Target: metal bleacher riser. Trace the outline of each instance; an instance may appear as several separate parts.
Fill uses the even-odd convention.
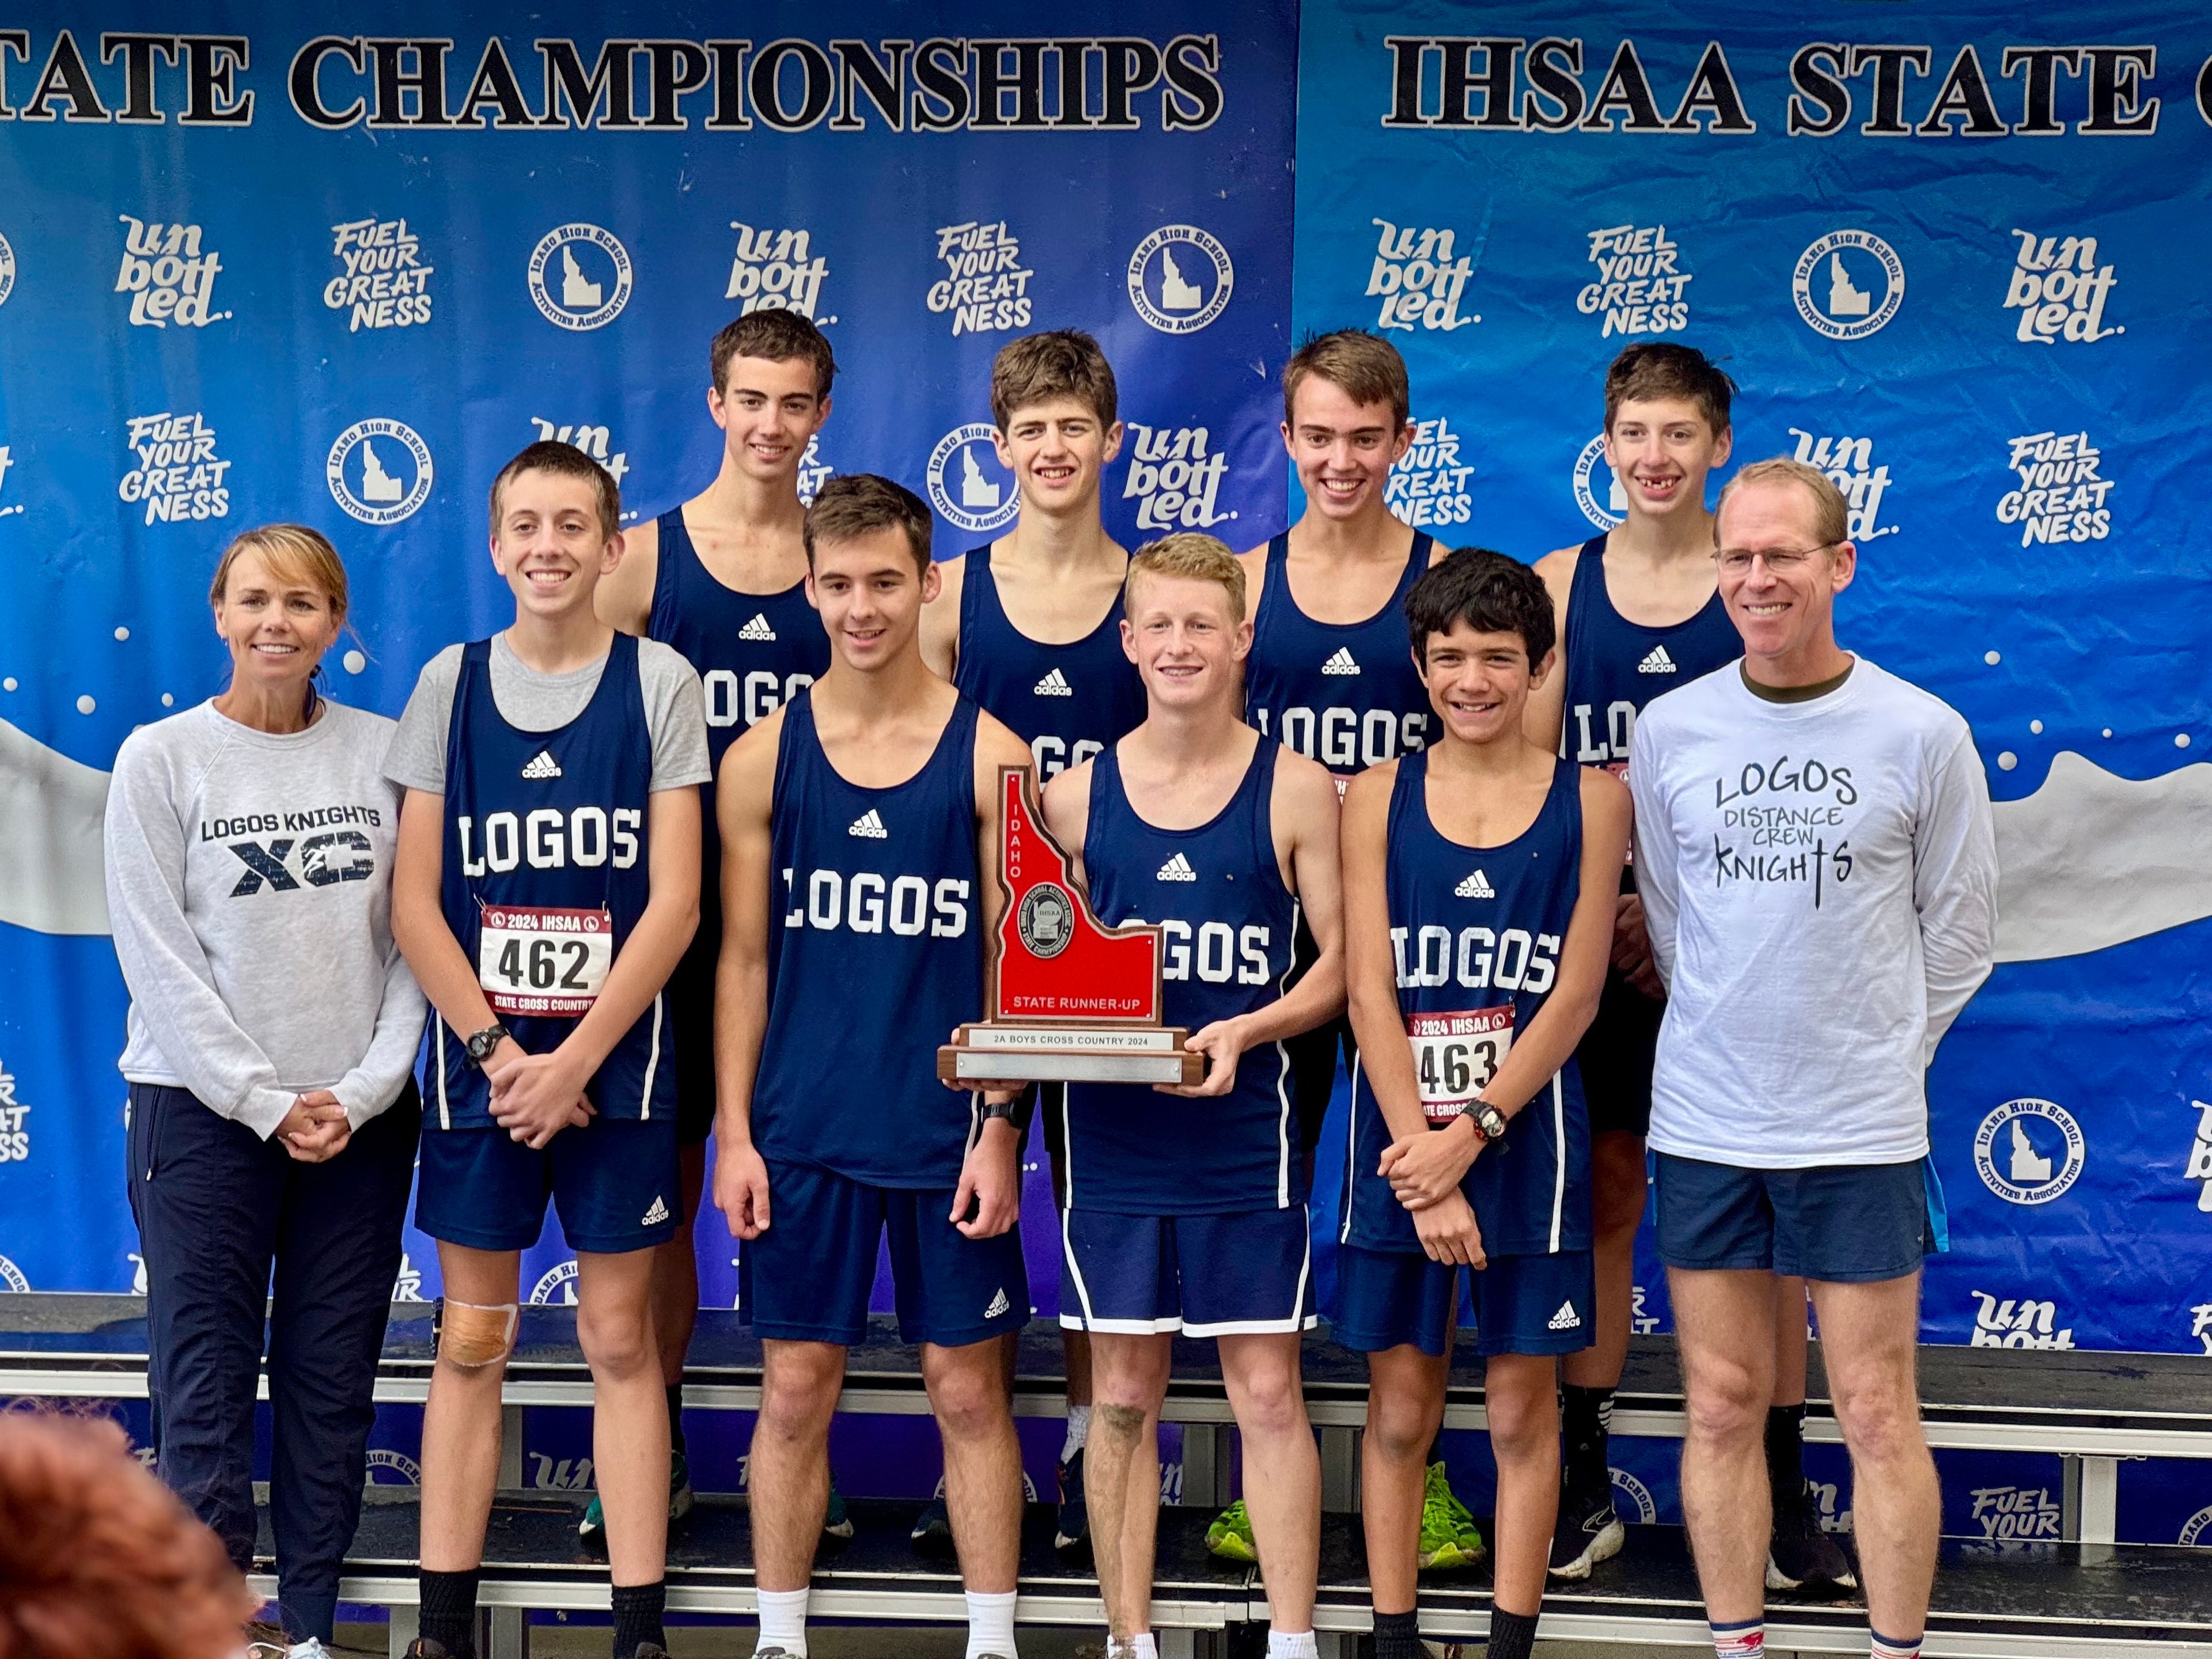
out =
[[[2176,1356],[1927,1347],[1920,1361],[1928,1442],[1936,1449],[2053,1454],[2063,1459],[2063,1543],[2012,1553],[1948,1550],[1926,1650],[1930,1659],[2024,1659],[2132,1652],[2212,1655],[2212,1552],[2115,1545],[2119,1459],[2212,1457],[2212,1398],[2203,1363]],[[505,1382],[505,1465],[484,1581],[489,1659],[523,1659],[529,1638],[525,1610],[605,1608],[605,1568],[577,1559],[572,1527],[580,1496],[522,1491],[523,1407],[588,1408],[592,1388],[574,1337],[573,1309],[530,1307]],[[1231,1492],[1231,1417],[1210,1344],[1181,1344],[1164,1419],[1184,1429],[1182,1504],[1164,1511],[1155,1620],[1170,1656],[1210,1652],[1208,1632],[1267,1615],[1258,1577],[1205,1556],[1202,1527]],[[126,1297],[33,1295],[0,1297],[0,1393],[125,1401],[146,1396],[142,1301]],[[1343,1659],[1370,1620],[1358,1526],[1358,1431],[1365,1414],[1364,1364],[1317,1337],[1306,1349],[1307,1404],[1321,1439],[1326,1518],[1318,1632]],[[1547,1638],[1698,1647],[1709,1641],[1678,1530],[1635,1527],[1630,1551],[1589,1586],[1554,1588],[1543,1616]],[[820,1618],[937,1623],[965,1616],[955,1573],[922,1566],[903,1549],[912,1505],[856,1499],[878,1523],[817,1571],[813,1607]],[[669,1605],[676,1612],[746,1615],[755,1610],[743,1499],[706,1498],[690,1538],[672,1548]],[[391,1607],[395,1654],[413,1631],[412,1498],[376,1486],[341,1590],[346,1600]],[[756,1411],[760,1401],[760,1348],[731,1314],[704,1311],[686,1372],[685,1406],[693,1411]],[[1638,1338],[1617,1401],[1613,1434],[1679,1440],[1686,1425],[1671,1340]],[[1054,1557],[1042,1509],[1025,1536],[1019,1614],[1024,1623],[1097,1626],[1103,1616],[1092,1579]],[[840,1409],[856,1414],[927,1415],[916,1357],[881,1322],[869,1343],[854,1351]],[[434,1362],[426,1305],[397,1304],[375,1391],[380,1403],[422,1404]],[[1777,1606],[1769,1623],[1777,1650],[1864,1652],[1865,1613],[1856,1607]],[[1023,1418],[1062,1414],[1057,1334],[1040,1324],[1024,1336],[1014,1407]],[[1439,1636],[1480,1637],[1486,1632],[1488,1598],[1482,1584],[1423,1583],[1423,1627]],[[1457,1431],[1486,1429],[1479,1362],[1455,1368],[1444,1425]],[[1816,1443],[1842,1439],[1826,1402],[1816,1344],[1805,1437]]]

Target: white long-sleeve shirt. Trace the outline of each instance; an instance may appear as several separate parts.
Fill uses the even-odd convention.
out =
[[[314,724],[298,734],[267,734],[228,719],[207,702],[132,732],[117,755],[105,823],[106,877],[115,947],[131,998],[121,1072],[129,1081],[179,1087],[266,1139],[302,1091],[330,1089],[356,1129],[394,1101],[412,1070],[425,1021],[426,1001],[392,939],[391,881],[401,791],[380,775],[394,721],[327,701]]]
[[[1759,1169],[1904,1163],[1929,1150],[1924,1073],[1942,1037],[1991,969],[1997,869],[1987,781],[1964,719],[1938,699],[1860,658],[1842,685],[1810,701],[1776,702],[1753,693],[1735,663],[1654,700],[1635,724],[1628,774],[1635,805],[1637,882],[1668,1001],[1658,1042],[1649,1145],[1679,1156]]]

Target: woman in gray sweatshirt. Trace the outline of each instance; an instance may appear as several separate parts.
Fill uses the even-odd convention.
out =
[[[265,1339],[274,1435],[270,1503],[284,1633],[266,1651],[321,1659],[332,1636],[339,1567],[358,1522],[374,1377],[395,1278],[421,1112],[414,1073],[426,1002],[392,939],[389,894],[399,792],[379,775],[393,721],[322,697],[313,676],[346,620],[346,574],[331,543],[313,529],[279,524],[244,532],[224,552],[210,588],[216,625],[233,659],[231,685],[222,696],[131,733],[117,755],[105,829],[106,884],[115,945],[131,997],[122,1071],[130,1085],[129,1187],[146,1266],[150,1382],[160,1471],[247,1568],[257,1529],[252,1484],[256,1380]]]

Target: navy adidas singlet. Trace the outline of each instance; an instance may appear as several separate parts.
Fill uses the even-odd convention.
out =
[[[1614,608],[1606,585],[1603,560],[1606,538],[1601,533],[1582,545],[1572,577],[1565,641],[1565,680],[1561,754],[1581,764],[1603,766],[1619,775],[1626,771],[1635,718],[1652,698],[1732,662],[1742,655],[1742,643],[1717,591],[1693,616],[1673,626],[1655,628],[1630,622]]]
[[[1401,1008],[1413,1046],[1417,1081],[1432,1127],[1447,1125],[1493,1075],[1517,1032],[1526,1031],[1555,982],[1564,939],[1578,896],[1582,835],[1579,768],[1562,760],[1535,821],[1515,840],[1498,848],[1472,848],[1447,840],[1434,826],[1426,802],[1425,752],[1399,762],[1389,818],[1387,899]],[[1579,1073],[1573,1058],[1513,1116],[1506,1135],[1478,1155],[1464,1182],[1488,1255],[1538,1255],[1590,1248],[1589,1124]],[[1361,1068],[1355,1068],[1342,1240],[1371,1249],[1419,1250],[1413,1222],[1376,1171],[1381,1155],[1393,1138]]]
[[[1147,708],[1140,679],[1121,648],[1118,603],[1088,635],[1063,646],[1039,642],[1017,629],[1004,611],[990,563],[991,549],[987,544],[966,554],[954,684],[961,691],[1029,743],[1041,782],[1095,756],[1142,722]]]
[[[678,506],[659,515],[658,566],[647,636],[670,644],[688,659],[702,676],[711,763],[718,776],[723,755],[734,739],[829,669],[832,651],[819,617],[806,599],[804,582],[772,595],[739,592],[722,584],[700,560]],[[702,924],[688,957],[712,958],[720,948],[720,840],[712,787],[703,794]]]
[[[961,697],[927,762],[907,782],[881,789],[849,784],[828,761],[813,721],[811,696],[802,693],[786,704],[773,794],[768,1020],[752,1098],[752,1139],[764,1157],[821,1167],[866,1183],[891,1188],[952,1188],[977,1124],[975,1095],[947,1090],[936,1077],[936,1052],[959,1024],[981,1018],[984,971],[973,769],[978,708]]]
[[[1429,738],[1432,709],[1412,660],[1403,604],[1415,581],[1428,568],[1435,542],[1426,532],[1416,532],[1403,574],[1386,605],[1365,621],[1342,625],[1315,622],[1297,608],[1287,576],[1288,532],[1269,541],[1252,647],[1246,665],[1247,720],[1260,731],[1345,777],[1425,746]]]
[[[1113,926],[1146,921],[1163,927],[1164,1020],[1190,1030],[1269,1005],[1282,996],[1289,974],[1299,903],[1285,884],[1273,841],[1271,798],[1279,745],[1262,737],[1235,795],[1208,823],[1187,830],[1160,830],[1139,817],[1128,800],[1113,749],[1094,761],[1083,858],[1092,909]],[[1143,1215],[1221,1214],[1289,1206],[1305,1199],[1303,1159],[1297,1156],[1289,1060],[1279,1041],[1246,1051],[1230,1093],[1216,1099],[1187,1099],[1139,1085],[1070,1083],[1065,1093],[1067,1200],[1073,1208]]]
[[[638,671],[638,641],[617,633],[592,696],[577,718],[555,731],[530,732],[510,726],[495,706],[487,639],[465,646],[454,695],[447,744],[441,898],[445,920],[479,977],[495,1016],[528,1053],[554,1049],[589,1009],[650,896],[646,835],[653,753]],[[675,1081],[663,998],[659,994],[604,1061],[586,1090],[601,1116],[640,1120],[673,1113]],[[489,1084],[466,1060],[465,1039],[435,1021],[436,1121],[443,1128],[489,1127]]]

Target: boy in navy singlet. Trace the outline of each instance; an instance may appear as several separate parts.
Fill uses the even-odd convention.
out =
[[[652,1350],[653,1251],[683,1224],[669,1023],[662,990],[697,923],[700,784],[708,774],[697,678],[673,649],[618,634],[593,615],[593,587],[623,555],[616,483],[578,448],[545,441],[527,447],[500,472],[491,491],[492,559],[515,595],[515,623],[498,636],[443,652],[423,670],[385,764],[405,788],[394,878],[392,932],[434,1009],[416,1224],[438,1240],[444,1291],[439,1346],[423,1431],[421,1659],[466,1659],[471,1650],[477,1574],[499,1468],[504,1360],[515,1339],[520,1251],[538,1240],[550,1194],[578,1263],[578,1335],[593,1376],[593,1449],[612,1564],[615,1659],[665,1659],[661,1624],[670,1453],[666,1412]]]
[[[1277,1659],[1315,1654],[1311,1615],[1317,1569],[1320,1468],[1301,1394],[1300,1334],[1314,1323],[1305,1174],[1298,1152],[1285,1038],[1332,1018],[1342,997],[1335,788],[1327,771],[1243,724],[1240,665],[1250,646],[1243,569],[1226,547],[1211,536],[1182,532],[1144,548],[1131,562],[1121,636],[1144,679],[1149,713],[1139,728],[1046,788],[1043,813],[1098,914],[1112,926],[1148,921],[1163,927],[1164,1015],[1210,1062],[1203,1082],[1186,1088],[1075,1083],[1066,1090],[1067,1168],[1061,1303],[1063,1327],[1091,1333],[1097,1413],[1089,1454],[1091,1536],[1115,1653],[1150,1654],[1149,1607],[1158,1510],[1157,1420],[1170,1376],[1171,1334],[1217,1338],[1226,1389],[1242,1433],[1248,1527],[1237,1529],[1237,1553],[1262,1564]],[[1315,966],[1290,989],[1292,939],[1302,916],[1320,945]]]
[[[1011,1658],[1023,1482],[1000,1339],[1025,1324],[1030,1309],[1017,1224],[1021,1198],[1012,1100],[949,1091],[936,1080],[935,1048],[983,1006],[986,939],[998,911],[999,769],[1030,763],[1024,742],[924,665],[917,638],[922,608],[937,592],[927,509],[909,490],[872,475],[846,475],[827,483],[807,516],[808,586],[835,653],[827,673],[732,745],[718,779],[726,923],[717,987],[717,1203],[744,1243],[742,1303],[764,1346],[763,1392],[750,1472],[763,1651],[804,1655],[807,1585],[828,1494],[826,1448],[849,1346],[864,1340],[879,1241],[888,1231],[902,1340],[921,1345],[922,1373],[944,1441],[947,1499],[969,1601],[969,1659]]]
[[[1432,737],[1429,701],[1405,649],[1402,604],[1412,586],[1443,550],[1394,515],[1385,497],[1389,473],[1413,439],[1407,368],[1395,346],[1364,331],[1346,330],[1310,339],[1285,368],[1283,438],[1305,497],[1304,513],[1289,530],[1242,556],[1253,601],[1254,642],[1246,670],[1247,719],[1261,731],[1328,768],[1342,786],[1359,770],[1423,747]],[[1318,1143],[1341,1051],[1351,1062],[1351,1028],[1340,1018],[1292,1044],[1302,1149],[1309,1158]]]
[[[707,410],[724,434],[720,471],[706,491],[629,532],[624,557],[593,596],[599,617],[623,632],[672,644],[702,676],[711,763],[717,767],[731,742],[828,668],[829,644],[806,598],[800,471],[828,416],[836,366],[830,344],[810,319],[784,308],[749,313],[724,327],[712,341]],[[714,1119],[713,1008],[714,969],[720,943],[720,852],[710,793],[704,806],[700,928],[667,988],[674,1042],[678,1133],[686,1214],[696,1214],[703,1188],[708,1136]],[[681,1413],[681,1375],[699,1303],[694,1235],[687,1226],[664,1246],[655,1272],[655,1329],[675,1449],[672,1468],[672,1518],[680,1518],[691,1506]],[[834,1500],[830,1531],[849,1538],[853,1528]],[[595,1498],[581,1526],[588,1540],[603,1523]]]
[[[1528,736],[1571,760],[1625,775],[1634,720],[1650,700],[1739,659],[1742,646],[1717,594],[1713,514],[1706,506],[1708,477],[1730,456],[1733,381],[1696,349],[1676,343],[1628,346],[1611,364],[1605,383],[1605,442],[1626,511],[1623,524],[1536,563],[1561,619],[1563,665],[1529,697]],[[1634,1242],[1646,1204],[1645,1146],[1656,1040],[1664,1006],[1631,866],[1620,877],[1613,957],[1598,1013],[1577,1053],[1590,1109],[1598,1309],[1593,1346],[1564,1362],[1565,1482],[1551,1572],[1577,1580],[1620,1550],[1626,1534],[1612,1504],[1607,1426],[1631,1330]],[[1802,1480],[1801,1447],[1807,1345],[1802,1281],[1778,1282],[1777,1384],[1767,1438],[1774,1515],[1773,1588],[1855,1582],[1848,1559],[1820,1528]]]
[[[940,595],[923,614],[923,653],[930,666],[1030,744],[1041,781],[1080,763],[1132,729],[1145,717],[1144,693],[1120,643],[1118,610],[1128,556],[1104,530],[1100,512],[1101,475],[1121,444],[1115,374],[1095,339],[1079,331],[1059,331],[1016,338],[996,355],[990,392],[1000,458],[1014,473],[1021,505],[1014,527],[995,542],[944,563]],[[1081,1545],[1087,1536],[1082,1462],[1091,1402],[1088,1340],[1081,1331],[1063,1332],[1069,1417],[1060,1462],[1060,1507],[1055,1540],[1063,1550]],[[1065,1191],[1059,1085],[1038,1089],[1055,1192]],[[945,1524],[935,1505],[915,1528],[920,1542]]]
[[[1534,1637],[1559,1489],[1555,1358],[1587,1346],[1593,1312],[1587,1120],[1572,1050],[1597,1006],[1610,941],[1618,872],[1628,846],[1628,793],[1616,780],[1558,758],[1522,735],[1526,697],[1555,664],[1551,602],[1531,569],[1495,553],[1463,548],[1421,579],[1407,602],[1409,632],[1436,718],[1430,746],[1355,778],[1346,798],[1343,854],[1349,1006],[1359,1042],[1340,1248],[1335,1339],[1370,1356],[1370,1390],[1362,1486],[1378,1659],[1415,1659],[1414,1608],[1424,1496],[1424,1455],[1441,1420],[1462,1266],[1470,1267],[1498,1485],[1491,1659],[1527,1659]]]

